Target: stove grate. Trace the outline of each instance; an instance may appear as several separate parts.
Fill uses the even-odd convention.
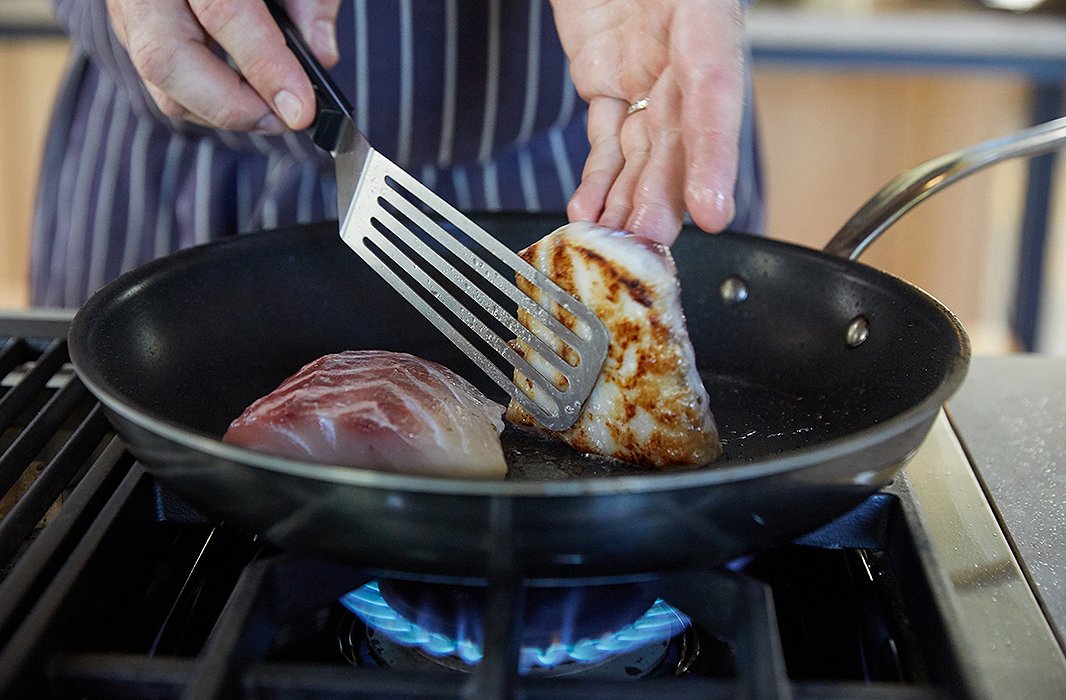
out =
[[[763,698],[940,698],[938,686],[923,679],[916,682],[836,680],[790,674],[772,585],[752,575],[694,569],[661,578],[661,596],[727,643],[735,661],[731,677],[704,677],[694,674],[627,681],[573,676],[546,678],[518,676],[515,657],[523,588],[505,576],[489,588],[484,660],[470,673],[440,672],[397,673],[373,667],[351,667],[334,647],[335,659],[313,639],[315,626],[329,628],[329,610],[340,610],[339,597],[373,578],[355,567],[280,553],[249,535],[186,514],[169,518],[159,504],[172,498],[134,460],[71,371],[63,341],[0,337],[0,428],[4,432],[0,476],[15,486],[32,467],[38,470],[0,525],[0,696],[154,698],[304,697],[589,699],[758,697]]]

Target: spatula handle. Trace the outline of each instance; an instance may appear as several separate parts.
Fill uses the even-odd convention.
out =
[[[316,98],[316,117],[310,128],[312,138],[317,145],[325,150],[332,152],[336,150],[342,125],[346,119],[352,119],[352,110],[351,106],[329,74],[317,60],[306,44],[285,10],[276,0],[264,0],[285,38],[287,44],[296,56],[307,74],[313,87]]]

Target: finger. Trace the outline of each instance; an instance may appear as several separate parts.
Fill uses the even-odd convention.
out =
[[[570,62],[570,72],[579,93],[586,101],[596,96],[607,96],[627,100],[644,95],[668,62],[668,50],[663,38],[668,35],[668,20],[672,13],[657,7],[668,3],[608,1],[597,2],[553,0],[552,5],[557,32]]]
[[[128,43],[125,30],[125,23],[121,5],[117,0],[107,0],[106,4],[112,29],[121,46],[128,51]]]
[[[685,171],[685,152],[680,125],[679,110],[681,99],[680,91],[667,68],[649,97],[649,106],[644,115],[634,114],[631,119],[641,116],[646,120],[650,143],[650,153],[638,177],[632,198],[632,209],[625,225],[625,229],[667,245],[672,244],[680,231],[685,209],[683,190]]]
[[[568,218],[572,221],[597,221],[603,211],[606,197],[624,164],[620,143],[620,132],[625,116],[626,105],[622,101],[610,98],[594,98],[590,104],[588,114],[588,134],[590,145],[590,152],[583,169],[581,181],[567,207]]]
[[[744,104],[744,82],[741,44],[742,16],[735,0],[706,0],[702,2],[684,3],[673,23],[676,40],[672,48],[677,81],[684,98],[679,110],[687,162],[685,174],[685,204],[697,226],[712,232],[724,229],[734,216],[733,193],[736,181],[740,131]],[[704,18],[703,22],[723,29],[714,42],[708,42],[689,15],[699,12]]]
[[[307,128],[313,119],[315,107],[313,91],[308,78],[296,58],[287,47],[284,37],[265,4],[259,0],[190,0],[190,5],[202,27],[230,57],[247,83],[261,99],[292,129]],[[174,90],[167,90],[172,96],[192,111],[202,113],[197,105],[219,105],[221,95],[212,94],[210,103],[196,95],[176,94]],[[182,88],[192,88],[183,82]]]
[[[599,220],[602,225],[620,229],[625,228],[632,212],[634,195],[640,176],[646,165],[650,155],[651,144],[648,131],[647,109],[625,117],[620,134],[620,145],[625,161],[621,171],[611,187],[606,199],[604,210]]]
[[[251,130],[272,119],[272,111],[258,94],[231,68],[205,45],[208,38],[184,1],[156,2],[149,0],[116,0],[113,4],[115,8],[116,25],[121,25],[132,63],[144,82],[151,87],[150,93],[166,114],[178,113],[182,109],[195,114],[204,122],[226,129]]]
[[[178,119],[213,129],[215,125],[209,123],[198,115],[190,111],[157,88],[149,83],[145,83],[146,90],[162,114],[168,117]],[[271,135],[282,134],[287,130],[280,120],[272,113],[268,112],[260,121],[255,130],[256,132]]]
[[[285,5],[287,13],[321,63],[328,68],[338,63],[339,55],[336,38],[336,21],[340,0],[286,0]]]
[[[161,90],[150,83],[146,83],[145,87],[150,96],[156,104],[162,114],[169,117],[184,119],[192,117],[191,113]]]

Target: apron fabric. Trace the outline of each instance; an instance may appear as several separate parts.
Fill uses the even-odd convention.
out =
[[[118,274],[176,250],[222,237],[337,217],[333,162],[302,133],[266,136],[206,129],[160,115],[110,28],[103,1],[55,0],[56,15],[73,40],[72,59],[57,101],[46,146],[34,222],[31,280],[34,306],[75,307]],[[586,106],[573,88],[547,0],[355,0],[342,2],[337,27],[342,59],[331,73],[353,105],[357,124],[377,149],[463,211],[562,212],[578,183],[587,153]],[[757,233],[762,229],[762,199],[753,122],[749,112],[742,131],[740,173],[736,191],[737,215],[731,228]]]

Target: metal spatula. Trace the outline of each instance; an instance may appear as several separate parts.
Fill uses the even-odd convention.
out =
[[[573,425],[599,374],[607,352],[609,337],[605,325],[587,308],[544,275],[372,147],[356,127],[349,103],[310,51],[284,11],[272,0],[267,2],[289,45],[306,71],[316,92],[317,116],[311,132],[315,144],[332,154],[335,161],[341,238],[544,427],[561,431]],[[555,381],[541,374],[508,341],[518,338],[562,376]],[[513,282],[516,272],[539,289],[545,307],[520,290]],[[536,385],[528,393],[513,382],[511,366]],[[523,308],[535,321],[536,335],[519,322],[516,311]]]

